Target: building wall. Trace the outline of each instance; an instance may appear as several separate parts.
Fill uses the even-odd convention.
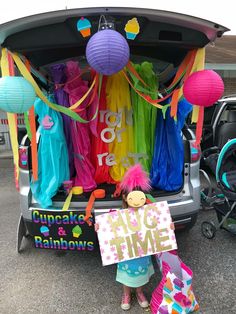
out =
[[[210,63],[206,64],[206,69],[212,69],[218,73],[220,75],[224,82],[225,87],[224,92],[224,96],[229,95],[236,94],[236,64],[208,64]]]
[[[6,113],[0,110],[0,151],[3,150],[11,150],[11,145],[9,131],[7,115]],[[18,130],[23,129],[25,129],[24,120],[24,115],[22,114],[17,114],[17,120]]]
[[[216,70],[216,71],[222,78],[224,82],[225,87],[224,94],[225,95],[227,95],[236,94],[236,70],[231,69],[233,70],[225,69],[227,70]]]
[[[9,150],[11,149],[11,145],[10,140],[9,131],[7,117],[6,113],[2,111],[0,111],[0,151],[3,150]]]
[[[235,94],[236,96],[236,78],[230,78],[228,77],[224,78],[223,76],[224,85],[225,85],[224,95],[231,95]]]

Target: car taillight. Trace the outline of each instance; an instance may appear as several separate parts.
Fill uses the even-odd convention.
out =
[[[28,169],[28,147],[24,146],[19,146],[19,167],[23,169]]]
[[[191,144],[190,142],[190,147],[191,159],[191,163],[197,162],[200,159],[201,155],[201,151],[200,146],[196,146],[195,143],[196,142],[192,142]]]

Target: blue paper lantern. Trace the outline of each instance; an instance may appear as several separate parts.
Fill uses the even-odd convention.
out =
[[[129,61],[130,51],[129,46],[125,38],[121,34],[114,30],[108,29],[98,31],[98,32],[91,37],[87,44],[86,49],[86,57],[88,62],[91,67],[101,74],[107,75],[111,75],[118,72],[124,68]]]
[[[22,77],[12,76],[6,76],[1,78],[0,79],[0,109],[7,112],[14,113],[23,113],[29,110],[29,108],[33,105],[36,98],[35,91],[33,87],[26,79]]]

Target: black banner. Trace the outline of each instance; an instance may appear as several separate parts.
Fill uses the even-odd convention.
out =
[[[87,223],[84,220],[85,215],[81,212],[77,211],[44,211],[36,209],[32,211],[32,222],[34,226],[34,243],[36,248],[58,250],[81,251],[93,251],[95,246],[96,239],[96,235],[93,226],[89,227]]]

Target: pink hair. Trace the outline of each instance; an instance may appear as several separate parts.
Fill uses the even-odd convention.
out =
[[[121,190],[124,192],[128,192],[128,193],[136,189],[140,189],[139,188],[143,191],[149,191],[151,188],[150,184],[150,180],[148,177],[147,173],[143,170],[141,165],[140,164],[136,164],[128,169],[124,176],[124,177],[120,184]]]

